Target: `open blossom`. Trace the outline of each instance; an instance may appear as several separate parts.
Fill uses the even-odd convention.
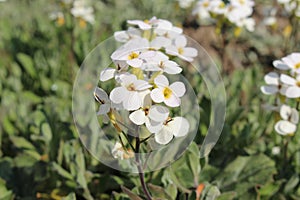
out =
[[[145,124],[150,133],[154,133],[159,131],[162,127],[164,121],[168,118],[169,114],[169,109],[163,106],[159,105],[152,105],[152,101],[150,97],[149,92],[144,98],[144,102],[142,107],[140,109],[133,112],[129,115],[129,119],[134,123],[137,125],[141,125]]]
[[[186,90],[185,85],[181,82],[175,82],[170,85],[168,79],[163,75],[158,75],[154,80],[154,82],[157,87],[151,91],[151,97],[154,102],[159,103],[163,102],[168,106],[173,107],[177,107],[181,104],[181,100],[180,97],[181,97],[185,94]]]
[[[160,71],[164,72],[168,74],[177,74],[181,73],[182,70],[176,62],[169,60],[169,57],[163,53],[159,51],[154,55],[154,56],[148,59],[144,65],[144,70],[147,71]]]
[[[269,95],[277,94],[278,93],[282,95],[285,95],[286,91],[286,87],[280,82],[280,77],[278,73],[274,72],[269,72],[269,73],[265,75],[264,79],[267,85],[261,87],[261,90],[264,94]]]
[[[297,125],[299,121],[299,114],[297,110],[296,109],[286,105],[282,105],[280,109],[280,115],[282,119],[275,124],[275,131],[281,135],[290,135],[295,133],[297,129]]]
[[[71,9],[71,13],[74,17],[79,18],[79,19],[89,23],[92,24],[95,22],[94,15],[93,11],[94,12],[93,8],[86,5],[86,1],[82,0],[75,0],[73,4],[73,8]],[[84,26],[85,26],[83,21],[82,23],[81,21],[83,27]]]
[[[178,36],[175,40],[174,45],[173,45],[166,47],[166,53],[175,56],[177,56],[182,59],[190,62],[194,60],[192,59],[197,56],[197,51],[195,48],[187,47],[186,48],[187,42],[187,41],[186,37],[182,36]]]
[[[287,86],[286,92],[286,96],[289,98],[296,98],[300,97],[300,74],[295,77],[297,78],[294,78],[290,76],[283,74],[280,77],[281,82],[285,83]]]
[[[142,105],[142,97],[138,94],[151,87],[152,87],[149,83],[143,80],[138,80],[136,76],[131,74],[122,74],[124,75],[120,75],[121,86],[119,87],[114,88],[111,92],[109,97],[112,102],[118,104],[122,103],[124,109],[129,110],[127,111],[135,110],[139,109]]]
[[[185,118],[181,117],[177,117],[173,118],[169,118],[164,122],[163,126],[159,132],[155,133],[155,141],[160,144],[162,144],[164,145],[169,143],[173,138],[174,137],[181,137],[185,136],[188,133],[189,129],[189,123]]]
[[[114,37],[117,41],[122,42],[128,42],[129,40],[141,38],[141,31],[138,29],[131,27],[129,27],[128,30],[124,31],[118,31],[114,33]]]
[[[291,70],[292,73],[295,73],[300,74],[300,53],[293,53],[287,56],[282,58],[281,61],[276,61],[277,65],[281,65],[279,66],[283,69],[287,69]]]
[[[185,9],[186,8],[190,7],[195,0],[177,0],[179,4],[180,7]]]

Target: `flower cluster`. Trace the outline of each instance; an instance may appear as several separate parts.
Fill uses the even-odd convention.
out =
[[[85,0],[61,0],[61,4],[63,8],[67,8],[67,9],[70,13],[78,22],[80,27],[85,28],[87,24],[88,23],[93,24],[95,21],[93,8],[87,5],[87,1]],[[50,14],[50,19],[55,20],[58,26],[61,26],[65,24],[65,16],[64,12],[60,11],[55,11]]]
[[[277,0],[279,4],[282,4],[286,12],[288,12],[288,13],[297,17],[300,18],[300,1],[298,0]]]
[[[231,0],[227,1],[217,0],[199,0],[194,9],[193,14],[197,16],[200,22],[212,22],[221,23],[225,23],[241,28],[245,28],[250,32],[254,31],[255,21],[251,16],[253,12],[254,2],[253,0]]]
[[[150,136],[154,136],[155,141],[159,144],[167,144],[175,137],[181,137],[186,135],[189,130],[189,122],[184,117],[176,116],[171,112],[170,108],[175,108],[181,106],[181,98],[186,94],[186,88],[183,82],[178,81],[171,83],[167,76],[181,73],[182,69],[174,59],[179,58],[185,61],[191,62],[198,53],[196,49],[187,46],[187,39],[182,33],[182,29],[178,27],[173,26],[171,22],[154,17],[149,20],[128,20],[127,22],[130,26],[128,30],[115,32],[114,36],[117,41],[124,44],[111,54],[111,58],[113,62],[113,67],[109,67],[100,72],[100,82],[111,81],[115,86],[108,95],[102,88],[96,88],[94,93],[96,98],[100,105],[98,114],[105,115],[114,125],[118,131],[122,131],[118,124],[113,116],[116,112],[124,110],[129,112],[129,120],[136,126],[140,126],[144,125],[149,132]]]
[[[281,72],[271,72],[265,75],[264,80],[265,78],[266,85],[261,87],[262,92],[267,95],[276,95],[276,99],[275,106],[272,107],[272,110],[279,112],[281,119],[276,123],[275,128],[276,132],[282,135],[292,135],[296,132],[299,121],[299,111],[300,89],[300,53],[293,53],[279,60],[275,60],[273,63],[274,67]]]

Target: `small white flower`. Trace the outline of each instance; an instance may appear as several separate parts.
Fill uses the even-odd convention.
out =
[[[299,121],[299,114],[297,110],[296,109],[286,105],[282,105],[280,109],[280,115],[282,119],[275,124],[275,131],[281,135],[290,135],[295,133],[297,129],[297,125]]]
[[[137,125],[140,125],[145,124],[149,132],[153,133],[157,132],[162,129],[163,122],[167,119],[169,115],[169,111],[166,107],[158,105],[152,105],[152,101],[150,97],[149,92],[144,98],[144,102],[142,108],[133,112],[129,115],[129,119],[134,123]]]
[[[71,14],[75,17],[82,19],[91,24],[93,24],[95,22],[94,13],[93,13],[94,11],[92,7],[88,7],[86,4],[86,1],[82,0],[75,0],[73,4],[73,8],[71,8]]]
[[[159,132],[155,133],[155,141],[160,144],[164,145],[169,143],[173,138],[173,136],[177,137],[181,137],[186,136],[189,130],[189,123],[185,118],[181,117],[176,117],[172,119],[170,118],[164,123],[162,128]]]
[[[169,82],[167,78],[163,75],[158,75],[154,80],[155,85],[156,83],[157,88],[153,89],[151,92],[151,97],[154,102],[159,103],[164,102],[167,106],[174,107],[178,107],[181,103],[180,97],[184,95],[186,90],[185,85],[181,82],[176,82],[172,83],[169,87]]]
[[[262,86],[261,89],[262,92],[267,95],[271,95],[279,93],[282,95],[285,95],[286,91],[286,87],[282,85],[282,83],[280,81],[279,74],[275,72],[271,72],[267,74],[266,74],[264,78],[265,81],[267,85],[266,86]]]
[[[228,7],[226,5],[222,0],[211,0],[210,4],[210,8],[209,6],[211,12],[215,14],[221,15],[225,13],[226,12]]]
[[[139,20],[127,20],[127,23],[131,25],[135,25],[139,27],[142,30],[147,30],[151,29],[153,24],[156,22],[157,22],[157,18],[155,17],[154,17],[149,20],[143,20],[145,21]]]
[[[274,146],[272,149],[272,154],[275,155],[279,155],[280,153],[280,147],[278,146]]]
[[[197,15],[200,21],[207,21],[212,19],[210,13],[210,0],[200,0],[196,5],[196,6],[192,13],[193,15]]]
[[[114,37],[117,41],[122,42],[128,42],[129,40],[141,38],[141,31],[138,29],[131,27],[129,27],[128,30],[124,31],[118,31],[114,33]]]
[[[120,75],[127,72],[126,71],[128,68],[128,64],[124,61],[114,61],[114,63],[116,67],[116,69],[112,68],[107,68],[101,71],[100,74],[100,81],[104,82],[105,81],[109,80],[115,77],[117,80],[119,76]]]
[[[288,87],[286,90],[286,96],[289,98],[296,98],[300,97],[300,75],[296,75],[298,76],[295,78],[292,77],[284,74],[283,73],[280,77],[281,82],[289,86]]]
[[[143,100],[139,93],[140,93],[147,89],[152,87],[149,83],[143,80],[138,80],[136,76],[131,74],[121,74],[120,77],[121,86],[119,87],[114,88],[111,92],[109,97],[112,102],[118,104],[122,103],[123,107],[127,110],[130,111],[139,109],[142,106]]]
[[[285,57],[284,56],[281,60],[277,60],[273,62],[274,67],[281,70],[291,70],[292,73],[295,73],[300,74],[300,53],[293,53],[289,55]]]
[[[185,9],[191,6],[191,4],[196,0],[177,0],[179,4],[180,7],[184,9]]]
[[[145,71],[160,71],[165,72],[168,74],[177,74],[181,73],[182,70],[176,62],[169,60],[169,57],[167,56],[163,53],[159,51],[157,51],[154,57],[147,59],[146,62],[143,67]]]
[[[170,46],[166,47],[166,53],[170,55],[177,56],[182,59],[187,61],[192,62],[194,57],[196,57],[198,54],[197,50],[195,48],[187,47],[186,46],[187,44],[187,40],[185,36],[181,35],[182,36],[178,36],[175,40],[175,44]]]

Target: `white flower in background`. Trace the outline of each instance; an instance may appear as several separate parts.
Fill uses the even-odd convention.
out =
[[[277,24],[276,13],[277,13],[277,9],[273,7],[265,7],[263,11],[264,18],[263,23],[267,26],[272,26],[276,24]]]
[[[152,28],[152,25],[156,23],[157,22],[157,18],[155,17],[153,17],[149,20],[143,20],[145,21],[139,20],[127,20],[127,23],[131,25],[135,25],[139,27],[142,30],[148,30]]]
[[[80,26],[85,26],[85,23],[83,22],[89,22],[87,23],[93,24],[95,22],[94,13],[94,12],[93,8],[86,5],[86,1],[82,0],[75,0],[73,3],[73,7],[71,9],[71,14],[75,17],[80,19]]]
[[[285,67],[289,68],[292,72],[293,73],[295,73],[300,74],[300,53],[293,53],[287,56],[282,58],[282,62],[280,63],[282,68]]]
[[[159,51],[157,51],[154,57],[147,59],[146,63],[144,65],[144,70],[147,71],[160,71],[164,72],[168,74],[177,74],[181,73],[182,70],[176,62],[169,60],[169,57],[163,53]]]
[[[280,147],[278,146],[274,146],[272,149],[272,154],[275,155],[279,155],[280,153]]]
[[[141,31],[138,29],[131,27],[129,27],[128,30],[124,31],[118,31],[114,33],[114,37],[117,41],[122,42],[128,42],[129,40],[141,38]]]
[[[177,137],[181,137],[186,136],[189,130],[189,123],[185,118],[181,117],[177,117],[173,118],[168,118],[164,123],[162,128],[159,132],[155,133],[155,141],[160,144],[164,144],[163,145],[167,144],[172,140],[174,136]]]
[[[53,12],[49,15],[49,17],[51,20],[55,20],[57,25],[60,26],[64,25],[65,23],[65,18],[63,12],[57,11]]]
[[[265,75],[264,79],[267,85],[266,86],[262,86],[261,89],[262,92],[267,95],[271,95],[279,93],[282,95],[285,95],[287,86],[286,88],[280,81],[280,77],[278,73],[274,72],[269,72],[269,73]]]
[[[180,97],[181,97],[185,94],[186,90],[185,85],[181,82],[175,82],[170,85],[168,79],[163,75],[158,75],[154,80],[154,82],[157,87],[151,91],[151,97],[154,102],[159,103],[164,102],[167,106],[172,107],[177,107],[181,104],[181,100]]]
[[[281,82],[282,82],[288,86],[286,90],[286,96],[289,98],[296,98],[300,97],[300,74],[295,77],[297,78],[294,78],[290,76],[283,74],[280,77]]]
[[[144,98],[144,102],[142,108],[133,112],[129,115],[129,119],[135,124],[137,125],[141,125],[145,124],[150,133],[154,133],[159,131],[162,127],[164,121],[168,118],[169,114],[169,110],[166,107],[158,105],[152,105],[152,101],[150,97],[149,92]]]
[[[194,57],[198,56],[196,55],[198,54],[196,49],[191,47],[186,47],[187,43],[187,40],[185,36],[181,35],[176,38],[173,45],[166,47],[166,53],[170,55],[177,56],[182,59],[187,61],[192,62]]]
[[[295,133],[297,129],[297,125],[299,121],[299,114],[297,110],[296,109],[286,105],[282,105],[280,109],[280,115],[282,119],[275,124],[275,131],[281,135],[291,135]]]
[[[124,160],[122,159],[126,159],[134,157],[134,153],[130,150],[126,150],[123,148],[121,143],[120,142],[116,142],[116,144],[114,146],[112,150],[112,154],[114,158]]]
[[[120,77],[121,86],[119,87],[114,88],[111,92],[109,97],[112,102],[118,104],[122,103],[123,107],[127,110],[130,111],[139,109],[142,106],[143,100],[139,93],[143,92],[143,91],[152,87],[149,83],[143,80],[138,80],[136,76],[131,74],[121,74]]]
[[[226,5],[222,0],[211,0],[210,5],[210,12],[214,13],[215,14],[220,15],[224,14],[227,10],[228,7]]]
[[[191,6],[192,4],[195,0],[177,0],[179,4],[180,7],[184,9],[185,9]]]
[[[276,0],[279,2],[277,3],[283,4],[285,11],[289,13],[293,13],[298,17],[300,17],[300,6],[299,2],[300,4],[299,0]]]
[[[197,15],[200,21],[205,21],[210,20],[212,19],[210,13],[210,6],[211,6],[210,4],[211,0],[200,0],[196,5],[196,6],[193,11],[192,13],[193,15]]]

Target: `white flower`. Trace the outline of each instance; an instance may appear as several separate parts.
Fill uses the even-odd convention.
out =
[[[185,36],[181,35],[182,36],[178,36],[175,40],[175,44],[170,46],[166,47],[166,53],[175,56],[177,56],[182,59],[187,61],[192,62],[194,57],[196,57],[198,54],[197,50],[195,48],[187,47],[186,48],[187,42],[187,40]]]
[[[118,104],[122,103],[123,107],[127,110],[130,111],[139,109],[142,106],[143,100],[139,93],[140,93],[149,88],[152,87],[149,83],[143,80],[138,80],[136,76],[131,74],[121,74],[120,77],[121,86],[119,87],[114,88],[111,92],[109,97],[112,102]]]
[[[292,73],[295,73],[300,74],[300,53],[293,53],[289,55],[285,57],[284,57],[280,60],[275,60],[273,63],[274,67],[281,70],[291,70]]]
[[[116,143],[113,148],[112,151],[112,153],[113,157],[117,159],[117,158],[121,159],[121,160],[130,158],[134,157],[134,153],[130,150],[124,150],[124,148],[123,148],[121,143],[120,142],[116,142]]]
[[[196,7],[194,9],[192,13],[193,15],[197,15],[200,21],[211,20],[210,9],[210,0],[200,0],[196,5]]]
[[[142,52],[149,48],[149,43],[147,39],[143,38],[138,38],[136,39],[131,40],[122,46],[111,55],[112,60],[115,61],[124,61],[129,65],[136,68],[140,68],[141,67],[143,63],[143,58],[144,60],[147,56],[151,56],[151,51],[149,52]]]
[[[292,77],[284,74],[283,73],[280,77],[281,82],[289,86],[288,87],[286,90],[286,96],[289,98],[296,98],[300,97],[300,75],[296,75],[298,76],[295,78]]]
[[[152,101],[150,97],[149,92],[144,98],[144,102],[142,108],[133,112],[129,115],[129,119],[134,123],[137,125],[140,125],[145,124],[149,132],[153,133],[157,132],[162,129],[163,122],[167,119],[169,115],[169,111],[166,107],[158,105],[152,105]]]
[[[143,67],[145,71],[160,71],[165,72],[169,74],[177,74],[181,73],[182,70],[176,62],[169,60],[169,57],[167,56],[163,53],[159,51],[157,51],[154,57],[152,57],[146,60],[146,62]]]
[[[285,95],[286,91],[286,87],[282,85],[280,81],[279,74],[275,72],[271,72],[267,74],[266,74],[264,78],[265,81],[267,85],[266,86],[262,86],[261,89],[262,93],[266,94],[267,95],[271,95],[279,93],[282,95]]]
[[[97,115],[102,115],[107,114],[110,110],[111,106],[111,102],[108,97],[107,93],[102,89],[98,87],[96,87],[94,91],[94,96],[96,100],[100,103],[99,112],[98,110]]]
[[[119,76],[119,75],[123,74],[128,68],[128,64],[126,62],[122,61],[114,61],[114,63],[116,67],[116,69],[112,68],[107,68],[101,71],[100,74],[100,81],[104,81],[103,82],[111,79],[115,77],[117,80]]]
[[[297,125],[299,121],[299,114],[297,110],[296,109],[286,105],[282,105],[280,109],[280,115],[282,118],[282,120],[278,121],[275,125],[275,129],[277,133],[278,133],[281,135],[290,135],[295,133],[297,129]]]
[[[185,9],[186,8],[190,7],[193,2],[195,1],[193,0],[177,0],[179,4],[180,7]]]
[[[142,30],[147,30],[151,29],[153,24],[157,22],[157,18],[155,17],[153,17],[149,20],[143,20],[145,21],[139,20],[127,20],[127,23],[131,25],[135,25],[139,27]]]
[[[189,123],[185,118],[181,117],[176,117],[172,119],[170,118],[164,123],[162,128],[159,132],[155,133],[155,141],[160,144],[162,144],[164,145],[169,143],[173,138],[173,136],[178,137],[182,137],[186,135],[188,133],[189,129]]]
[[[176,82],[172,83],[169,87],[169,82],[167,78],[163,75],[158,75],[154,80],[155,85],[156,83],[157,88],[153,89],[151,92],[151,97],[154,102],[159,103],[163,102],[168,106],[172,107],[176,107],[180,105],[181,103],[180,96],[181,98],[184,94],[186,90],[185,85],[181,82]]]
[[[73,8],[71,9],[71,13],[73,16],[81,19],[92,24],[95,22],[93,11],[94,13],[94,11],[92,7],[88,7],[86,4],[86,1],[82,0],[75,0],[73,4]]]
[[[211,0],[210,3],[210,11],[215,14],[221,15],[225,13],[226,12],[228,7],[226,5],[222,0]]]
[[[278,146],[274,146],[272,149],[272,154],[275,155],[276,155],[280,154],[280,147]]]

